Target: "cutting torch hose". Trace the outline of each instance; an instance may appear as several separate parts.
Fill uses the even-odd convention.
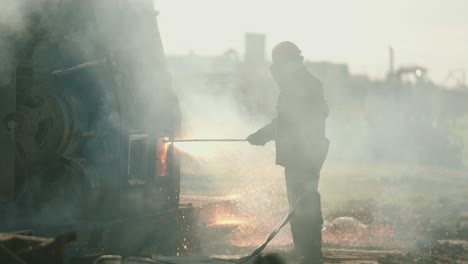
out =
[[[187,142],[245,142],[248,140],[244,139],[167,139],[163,140],[164,143],[168,143]]]

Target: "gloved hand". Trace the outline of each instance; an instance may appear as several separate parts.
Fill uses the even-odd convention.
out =
[[[264,146],[266,144],[267,140],[265,140],[263,136],[257,132],[248,136],[246,139],[251,145]]]

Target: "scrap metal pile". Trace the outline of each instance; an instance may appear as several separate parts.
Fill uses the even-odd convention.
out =
[[[22,264],[57,264],[66,263],[66,261],[64,253],[66,244],[76,239],[76,233],[66,233],[53,239],[30,236],[22,234],[18,234],[0,233],[0,263],[9,264],[7,263]]]

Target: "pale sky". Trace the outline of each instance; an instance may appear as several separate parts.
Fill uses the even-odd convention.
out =
[[[234,48],[242,53],[243,49],[245,32],[263,33],[267,35],[268,56],[271,48],[277,41],[290,40],[298,44],[306,58],[315,61],[324,60],[349,64],[352,72],[367,73],[375,77],[385,76],[388,66],[388,57],[387,46],[392,45],[396,52],[395,62],[396,66],[414,64],[422,65],[429,69],[429,76],[436,82],[441,82],[450,70],[463,68],[468,71],[468,0],[156,0],[155,5],[160,12],[159,23],[165,49],[168,54],[185,54],[192,50],[197,54],[210,55],[217,55],[230,48]]]

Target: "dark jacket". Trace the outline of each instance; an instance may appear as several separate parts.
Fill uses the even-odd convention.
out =
[[[277,106],[277,115],[275,119],[257,132],[266,141],[275,140],[276,146],[276,164],[283,166],[307,166],[316,162],[323,163],[328,149],[328,141],[325,135],[325,120],[328,115],[328,108],[324,96],[322,83],[318,79],[308,72],[307,68],[301,63],[281,67],[272,64],[271,71],[273,76],[280,89],[280,93]]]

